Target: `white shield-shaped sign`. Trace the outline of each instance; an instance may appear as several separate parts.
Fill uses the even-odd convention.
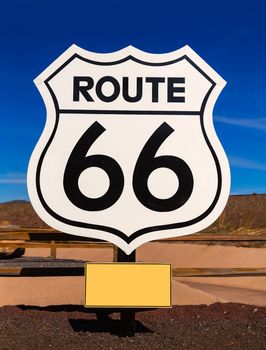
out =
[[[28,173],[28,187],[31,203],[40,217],[50,226],[70,234],[106,240],[114,243],[128,254],[142,244],[152,240],[190,234],[201,230],[210,225],[221,213],[228,199],[230,184],[230,173],[227,159],[215,132],[212,117],[213,105],[226,82],[192,50],[187,46],[177,51],[165,54],[152,54],[141,51],[131,46],[116,52],[105,54],[92,53],[73,45],[38,77],[35,82],[44,100],[47,110],[47,119],[45,127],[31,158]]]

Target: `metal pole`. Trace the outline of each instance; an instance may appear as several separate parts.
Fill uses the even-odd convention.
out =
[[[133,337],[135,334],[135,310],[133,309],[126,309],[122,311],[121,310],[120,319],[120,337]],[[135,249],[130,255],[125,254],[120,248],[118,248],[117,257],[117,262],[135,262],[136,260],[136,253]]]

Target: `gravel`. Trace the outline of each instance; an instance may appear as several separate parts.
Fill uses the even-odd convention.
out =
[[[143,350],[150,349],[154,350],[161,349],[167,350],[188,349],[217,350],[222,349],[261,350],[266,349],[266,307],[261,307],[231,303],[225,304],[217,303],[209,306],[204,305],[194,306],[175,306],[170,309],[162,309],[142,311],[136,313],[136,333],[134,337],[119,337],[119,312],[114,312],[108,315],[100,311],[95,314],[95,310],[88,310],[80,306],[70,305],[42,307],[26,306],[5,306],[0,309],[0,350],[32,349],[36,350],[41,349],[73,349],[77,350],[84,349],[88,350],[109,349]]]

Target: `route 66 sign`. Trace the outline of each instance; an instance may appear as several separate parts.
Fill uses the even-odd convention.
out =
[[[167,54],[150,54],[130,46],[122,50],[106,54],[91,53],[73,45],[41,74],[35,81],[46,105],[47,117],[45,128],[31,157],[28,173],[28,189],[31,202],[39,216],[51,227],[70,234],[106,240],[115,244],[129,254],[137,247],[148,241],[190,234],[202,230],[216,220],[222,211],[228,199],[230,184],[230,173],[227,159],[215,132],[212,119],[212,111],[216,100],[226,82],[188,46]]]

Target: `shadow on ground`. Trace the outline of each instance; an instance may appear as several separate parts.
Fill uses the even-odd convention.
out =
[[[68,321],[73,331],[79,333],[77,332],[106,333],[121,336],[121,325],[120,316],[121,312],[130,311],[131,309],[95,309],[86,308],[80,305],[56,305],[43,307],[37,306],[18,305],[17,308],[24,311],[31,311],[54,312],[61,312],[66,313],[73,312],[73,318],[68,318]],[[140,321],[136,320],[135,323],[135,333],[152,333],[154,332],[143,325]],[[147,311],[156,309],[134,309],[135,313]]]
[[[103,333],[109,333],[113,335],[119,335],[120,333],[120,320],[115,320],[108,317],[109,318],[93,320],[83,319],[69,319],[69,322],[74,332],[79,332]],[[153,333],[151,330],[144,326],[141,322],[137,321],[135,323],[135,333]]]

